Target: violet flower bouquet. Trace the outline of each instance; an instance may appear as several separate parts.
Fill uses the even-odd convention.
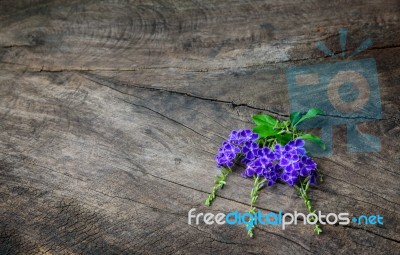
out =
[[[254,180],[251,192],[250,208],[249,213],[255,215],[257,210],[255,206],[261,189],[266,186],[271,186],[278,182],[282,182],[295,188],[302,199],[309,213],[315,213],[308,192],[311,185],[315,185],[322,178],[317,169],[317,165],[314,160],[307,155],[307,151],[304,147],[306,140],[319,144],[325,150],[325,146],[319,137],[312,134],[303,133],[296,128],[298,124],[323,112],[316,108],[312,108],[306,113],[292,112],[288,121],[280,121],[271,116],[263,114],[255,115],[252,118],[256,125],[253,130],[233,130],[227,139],[218,150],[218,154],[215,157],[217,166],[221,171],[215,180],[215,185],[206,200],[205,205],[210,206],[216,196],[216,192],[226,184],[227,177],[231,173],[234,166],[244,165],[245,169],[240,175],[245,178],[251,178]],[[249,236],[253,237],[254,224],[247,227]],[[323,231],[317,223],[314,227],[314,233],[319,234]]]

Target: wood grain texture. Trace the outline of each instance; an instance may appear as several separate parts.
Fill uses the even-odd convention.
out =
[[[400,242],[399,102],[400,98],[400,4],[395,1],[158,1],[10,1],[0,2],[0,254],[380,254],[399,254]],[[315,41],[322,40],[336,52],[340,52],[337,30],[343,26],[349,29],[348,52],[354,51],[365,37],[373,37],[374,45],[355,58],[376,58],[383,114],[383,119],[361,124],[360,129],[381,138],[382,150],[378,153],[347,153],[344,125],[334,128],[334,156],[316,159],[326,180],[311,192],[315,207],[327,212],[348,212],[352,215],[381,214],[385,220],[384,226],[324,226],[324,235],[314,236],[310,226],[298,225],[283,231],[276,227],[257,227],[256,238],[248,238],[242,226],[187,225],[187,213],[192,207],[202,212],[224,212],[248,210],[251,182],[234,172],[212,207],[203,207],[203,202],[212,185],[216,170],[213,156],[221,142],[231,129],[249,127],[251,114],[265,112],[284,119],[289,113],[289,100],[285,72],[290,67],[333,62],[315,48]],[[293,188],[279,184],[262,192],[258,205],[263,211],[306,212]]]

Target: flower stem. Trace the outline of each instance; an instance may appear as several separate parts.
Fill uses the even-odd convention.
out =
[[[222,167],[221,169],[221,173],[215,178],[215,184],[211,192],[205,201],[205,205],[210,206],[215,198],[216,197],[216,193],[218,189],[222,189],[225,184],[226,184],[226,180],[229,174],[232,171],[231,168]]]
[[[305,205],[309,213],[315,213],[316,212],[313,207],[310,199],[307,193],[309,189],[309,187],[308,178],[299,184],[301,185],[300,187],[296,186],[295,187],[299,193],[299,195],[303,198],[304,202]],[[322,229],[319,224],[315,224],[314,228],[314,232],[319,235],[321,232],[322,234]],[[313,222],[314,222],[315,218],[311,216],[310,221]]]
[[[256,209],[255,205],[257,201],[258,197],[258,193],[264,185],[265,180],[263,177],[260,181],[260,177],[258,176],[257,175],[254,179],[253,187],[251,193],[251,207],[249,211],[250,215],[251,213],[253,217],[252,216],[253,220],[256,213]],[[255,227],[254,221],[250,228],[247,232],[250,237],[253,237],[253,230]]]

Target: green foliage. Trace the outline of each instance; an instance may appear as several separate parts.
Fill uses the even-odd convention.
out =
[[[290,120],[292,124],[293,125],[294,125],[300,120],[302,116],[301,117],[301,113],[297,112],[294,112],[290,114]]]
[[[299,136],[298,137],[298,138],[302,138],[301,139],[310,141],[315,143],[319,145],[320,147],[321,145],[321,148],[325,150],[325,145],[321,139],[319,137],[312,134],[303,134]]]
[[[259,196],[258,194],[259,192],[263,187],[266,180],[264,178],[260,179],[259,177],[255,177],[254,180],[253,187],[251,193],[251,207],[249,211],[249,213],[253,215],[254,218],[256,214],[256,209],[255,205],[257,201]],[[252,238],[254,234],[253,235],[253,230],[255,227],[253,223],[247,232],[248,235]]]
[[[295,187],[298,192],[300,197],[302,197],[304,201],[304,203],[309,213],[316,213],[316,211],[313,207],[310,199],[308,195],[309,185],[309,178],[305,178],[300,184],[300,187],[296,185]],[[314,232],[318,235],[323,232],[319,224],[316,224],[314,228]],[[315,220],[313,216],[312,218],[311,216],[310,221],[314,221]]]
[[[273,117],[265,114],[261,114],[255,115],[252,118],[256,126],[252,131],[259,135],[259,139],[258,143],[270,147],[272,147],[274,144],[279,143],[283,145],[287,144],[289,141],[294,139],[299,138],[313,142],[319,145],[325,150],[325,145],[320,138],[312,134],[306,134],[301,132],[296,129],[296,125],[308,119],[310,119],[318,115],[323,113],[320,109],[316,108],[311,108],[308,112],[304,113],[296,112],[291,113],[289,119],[290,120],[280,121]]]
[[[284,144],[283,145],[288,143],[289,141],[293,139],[293,135],[289,133],[286,133],[282,134],[278,134],[276,137],[277,140],[280,144]]]
[[[252,118],[256,125],[267,125],[271,127],[274,127],[278,121],[278,120],[271,116],[264,114],[259,114],[257,115],[253,115]]]
[[[221,172],[220,174],[216,176],[215,181],[214,179],[215,184],[211,192],[205,201],[205,205],[208,206],[210,206],[215,198],[217,190],[222,188],[226,183],[227,176],[228,176],[231,171],[231,169],[229,168],[221,168]]]
[[[317,108],[310,108],[308,112],[303,115],[303,114],[296,112],[295,112],[290,115],[294,115],[294,117],[296,117],[293,122],[291,119],[293,127],[296,127],[296,125],[307,119],[310,119],[318,115],[324,114],[323,113],[323,111]]]
[[[271,136],[276,136],[278,133],[278,131],[274,129],[270,126],[266,124],[262,124],[257,126],[253,129],[253,132],[258,133],[260,138],[265,138]]]

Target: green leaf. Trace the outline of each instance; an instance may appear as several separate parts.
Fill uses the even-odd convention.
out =
[[[311,108],[307,113],[300,118],[296,124],[293,125],[295,126],[301,122],[307,119],[309,119],[315,117],[316,115],[323,114],[323,111],[318,108]]]
[[[301,119],[301,113],[299,112],[292,112],[290,115],[290,120],[292,124],[292,126],[295,126],[297,122]]]
[[[292,139],[292,135],[290,134],[278,134],[277,133],[276,138],[280,144],[285,145]]]
[[[319,137],[312,134],[304,134],[298,137],[299,138],[313,142],[317,144],[324,150],[325,150],[325,145],[324,143]]]
[[[254,132],[258,134],[259,134],[260,138],[264,138],[270,136],[274,136],[278,133],[277,131],[273,129],[273,127],[267,124],[262,124],[264,125],[260,125],[254,128],[253,131]]]
[[[278,120],[271,116],[264,114],[259,114],[257,115],[253,115],[252,118],[256,125],[267,125],[271,127],[274,127],[278,121]]]

